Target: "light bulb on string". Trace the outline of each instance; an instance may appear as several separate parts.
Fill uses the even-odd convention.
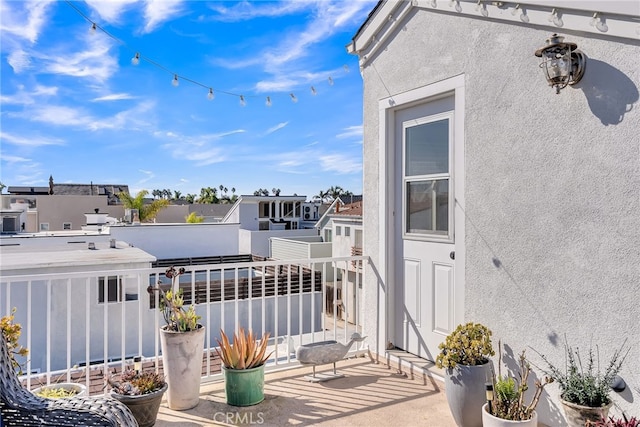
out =
[[[297,103],[298,101],[297,97],[292,93],[290,93],[290,97],[293,103]]]
[[[328,77],[328,81],[329,85],[333,86],[334,85],[334,81],[332,77],[330,77],[332,76]]]
[[[176,74],[174,74],[174,77],[172,81],[172,85],[175,87],[178,87],[179,85],[178,75]]]
[[[131,59],[131,63],[134,65],[138,65],[140,61],[140,54],[137,52],[136,52],[134,57]]]
[[[209,88],[209,91],[207,96],[208,100],[213,100],[215,96],[214,93],[213,89],[211,88]]]
[[[96,23],[92,23],[91,29],[90,30],[90,34],[93,35],[97,32],[97,25]]]
[[[246,101],[243,95],[240,95],[240,105],[244,107],[245,105],[246,107]]]
[[[310,90],[311,90],[312,95],[317,95],[317,92],[315,88],[313,87],[315,86],[311,86]]]
[[[272,106],[272,102],[270,97],[268,96],[266,97],[266,101],[265,103],[267,107],[271,107]]]
[[[556,8],[553,8],[551,13],[548,19],[549,22],[553,22],[557,27],[562,27],[564,24]]]
[[[343,67],[346,73],[347,71],[347,73],[350,72],[350,70],[348,66],[349,65],[344,64],[346,65],[343,65]]]

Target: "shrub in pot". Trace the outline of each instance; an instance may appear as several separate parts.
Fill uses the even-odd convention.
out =
[[[163,376],[153,371],[142,371],[127,369],[118,376],[111,376],[106,380],[111,387],[111,396],[123,403],[130,409],[137,421],[140,427],[150,427],[155,424],[161,401],[164,394],[167,389],[167,384]]]
[[[547,369],[542,369],[544,373],[553,379],[559,385],[561,402],[563,406],[569,427],[584,427],[587,422],[596,422],[607,417],[608,411],[612,404],[610,385],[620,370],[629,350],[625,348],[626,340],[619,349],[615,350],[603,373],[600,369],[599,352],[597,346],[595,352],[591,347],[584,365],[577,347],[572,349],[565,341],[566,368],[562,370],[550,362],[546,356],[537,352],[542,359],[547,365]]]
[[[167,324],[160,329],[161,346],[163,359],[163,368],[168,385],[167,402],[169,408],[176,410],[184,410],[194,408],[199,402],[199,396],[204,346],[205,330],[204,326],[199,323],[200,317],[196,312],[194,304],[185,308],[182,292],[179,286],[179,276],[185,273],[185,269],[172,266],[165,271],[165,277],[171,279],[172,283],[171,289],[165,292],[160,286],[148,286],[147,291],[151,294],[159,292],[159,307]]]
[[[485,402],[485,384],[487,380],[491,376],[489,368],[489,357],[495,354],[491,341],[492,332],[484,325],[477,323],[470,322],[458,326],[439,346],[441,351],[436,358],[436,367],[445,369],[445,392],[452,415],[457,425],[465,427],[482,427],[482,407]]]
[[[221,340],[217,340],[220,347],[216,351],[221,360],[225,383],[225,388],[227,403],[234,406],[248,406],[257,404],[264,400],[264,364],[272,354],[265,355],[268,339],[270,334],[266,332],[260,341],[252,331],[245,333],[244,328],[239,328],[238,334],[234,333],[233,343],[230,342],[226,334],[221,329]]]
[[[608,419],[603,417],[600,421],[587,421],[586,427],[640,427],[640,421],[636,417],[628,418],[624,413],[622,418],[618,418],[610,417]]]
[[[517,378],[510,375],[503,376],[501,371],[502,363],[502,353],[500,353],[498,363],[498,375],[493,374],[491,383],[487,384],[487,397],[488,401],[483,407],[482,415],[484,427],[504,427],[508,426],[537,427],[538,418],[535,409],[545,386],[554,380],[548,376],[542,380],[538,379],[534,380],[535,391],[528,403],[525,395],[528,389],[529,377],[532,371],[531,366],[527,360],[524,349],[518,358],[518,369]],[[502,348],[500,343],[497,347]]]

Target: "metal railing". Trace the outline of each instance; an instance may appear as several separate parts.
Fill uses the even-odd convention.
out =
[[[164,324],[161,312],[157,308],[157,293],[149,295],[147,286],[162,282],[168,286],[171,281],[163,280],[165,267],[143,269],[125,269],[11,276],[0,277],[0,316],[7,315],[16,307],[15,321],[23,326],[20,343],[31,351],[23,361],[24,383],[29,388],[60,381],[84,382],[93,393],[100,393],[107,373],[122,370],[136,356],[141,356],[150,369],[162,370],[158,329]],[[179,277],[187,304],[194,302],[202,323],[207,329],[203,359],[203,382],[220,378],[219,363],[215,350],[221,329],[229,335],[240,328],[251,329],[261,337],[269,331],[273,355],[267,363],[267,369],[281,368],[295,362],[295,349],[298,345],[327,340],[348,343],[352,333],[362,331],[361,296],[364,268],[360,268],[361,274],[349,273],[353,264],[366,265],[370,260],[366,256],[276,261],[265,261],[185,266],[186,273]],[[361,343],[350,350],[359,351],[367,345]]]

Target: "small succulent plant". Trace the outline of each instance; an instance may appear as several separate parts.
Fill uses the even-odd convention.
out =
[[[148,394],[163,388],[165,384],[164,376],[152,371],[145,371],[139,372],[131,369],[127,369],[120,374],[119,378],[116,376],[112,376],[107,379],[107,382],[115,393],[123,395],[141,395]]]
[[[187,308],[184,307],[183,291],[178,287],[179,276],[185,273],[185,268],[183,267],[176,269],[173,265],[165,271],[165,277],[172,280],[172,285],[170,290],[165,291],[158,286],[150,286],[146,289],[148,293],[158,292],[160,296],[160,309],[167,324],[167,329],[176,332],[184,332],[196,330],[199,327],[198,322],[201,317],[196,312],[193,304]]]
[[[249,369],[263,365],[271,354],[265,356],[269,335],[268,331],[259,342],[256,335],[251,331],[246,334],[244,328],[240,328],[238,334],[234,333],[233,345],[229,340],[226,334],[221,329],[221,336],[222,340],[216,339],[221,349],[215,349],[226,369]]]
[[[622,418],[618,418],[610,417],[608,419],[604,418],[602,420],[594,422],[592,421],[587,421],[586,427],[640,427],[640,421],[636,417],[628,418],[624,413]]]
[[[481,365],[487,363],[489,357],[495,354],[492,346],[491,339],[492,332],[484,325],[477,323],[471,322],[459,325],[452,333],[448,335],[445,341],[439,345],[441,351],[436,358],[436,364],[438,368],[454,368],[457,364],[464,365]]]

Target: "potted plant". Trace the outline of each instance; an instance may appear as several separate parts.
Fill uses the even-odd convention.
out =
[[[498,363],[498,376],[493,375],[491,383],[487,384],[487,402],[482,409],[483,427],[506,427],[510,426],[537,427],[538,423],[538,417],[535,409],[545,386],[554,380],[548,376],[542,380],[538,379],[534,380],[535,391],[527,404],[525,393],[528,389],[529,377],[532,370],[523,350],[518,359],[518,378],[508,375],[503,376],[501,371],[502,361],[502,356],[500,352]],[[498,348],[503,348],[499,342]]]
[[[436,358],[436,367],[445,369],[445,391],[450,409],[454,419],[458,426],[471,427],[482,427],[482,407],[485,402],[485,383],[491,376],[489,368],[489,357],[495,354],[491,341],[492,332],[484,325],[477,323],[470,322],[458,326],[439,346],[441,351]]]
[[[559,384],[561,402],[563,406],[569,427],[583,427],[589,421],[595,422],[607,417],[608,411],[612,404],[610,393],[610,386],[621,368],[622,364],[630,349],[624,350],[626,341],[613,354],[604,372],[600,371],[599,357],[594,354],[593,347],[589,349],[588,357],[584,367],[578,348],[571,348],[565,341],[565,348],[566,366],[563,371],[550,362],[547,357],[537,352],[549,368],[542,371]]]
[[[163,359],[163,369],[168,384],[167,401],[169,408],[176,410],[184,410],[194,408],[199,402],[200,380],[201,382],[205,329],[199,322],[200,316],[196,313],[194,304],[185,309],[182,291],[179,287],[179,276],[185,273],[185,268],[176,269],[172,266],[165,271],[165,276],[172,281],[171,289],[165,292],[160,287],[160,282],[156,287],[149,286],[147,290],[151,294],[159,292],[159,307],[167,324],[160,329],[161,347]]]
[[[111,387],[111,396],[123,403],[131,410],[140,427],[150,427],[155,424],[161,401],[164,394],[168,386],[163,376],[153,371],[144,371],[127,369],[118,376],[111,376],[106,380]]]
[[[271,354],[265,356],[269,333],[265,333],[259,343],[256,335],[250,331],[246,334],[244,328],[240,328],[238,334],[234,333],[233,345],[229,340],[226,334],[221,329],[221,340],[217,339],[220,348],[215,349],[222,362],[222,368],[225,380],[225,388],[227,403],[234,406],[248,406],[257,404],[264,400],[264,364]]]

